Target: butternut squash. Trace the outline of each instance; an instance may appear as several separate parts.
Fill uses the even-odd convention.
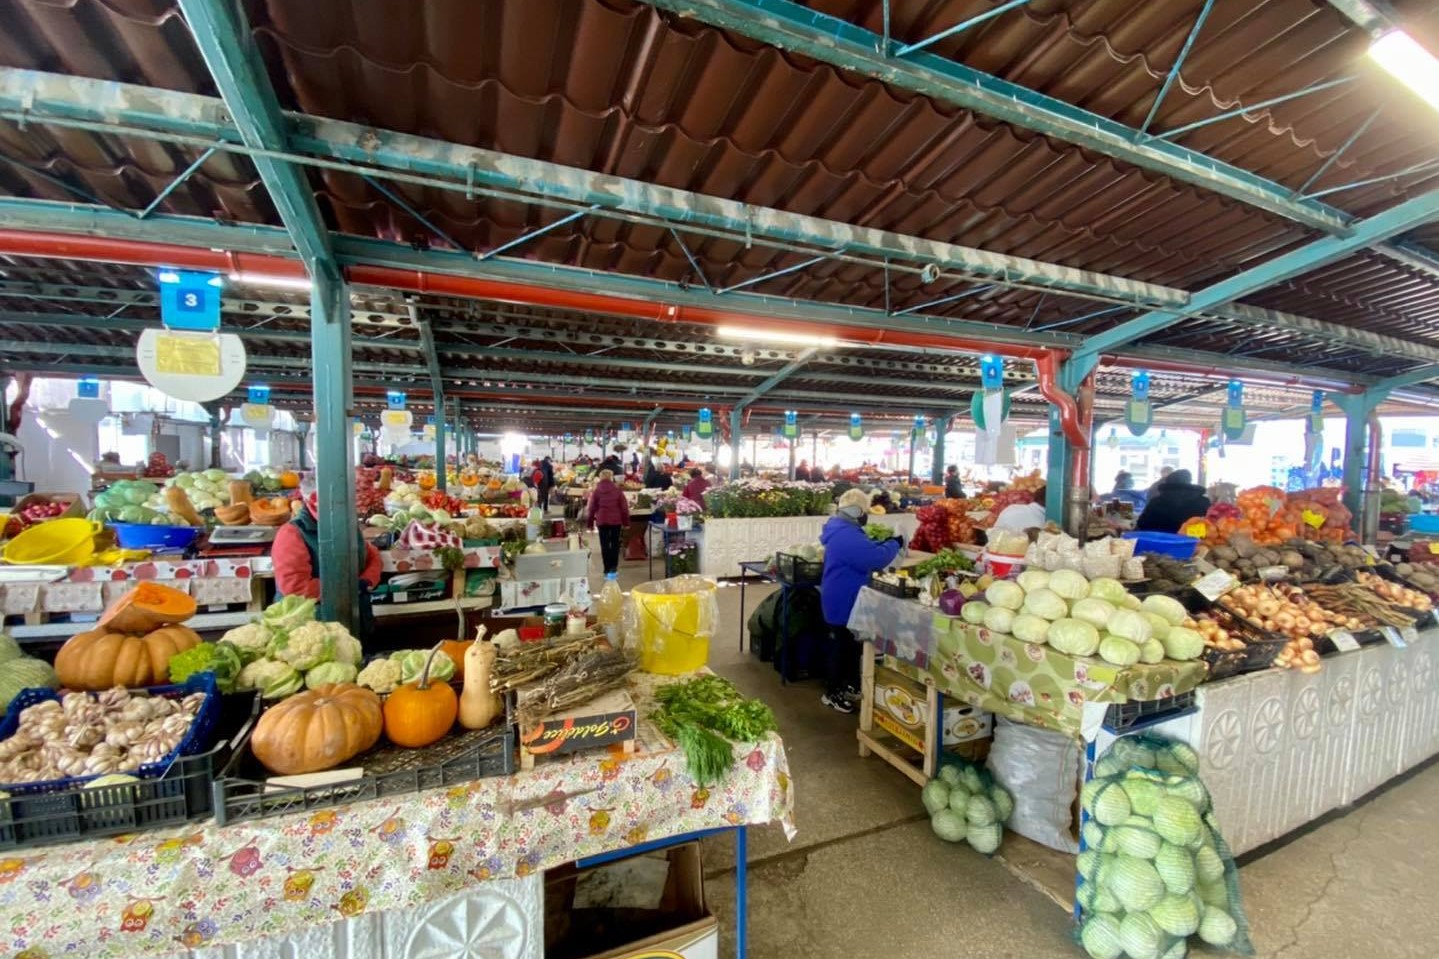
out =
[[[490,673],[496,657],[494,644],[485,640],[483,625],[464,656],[464,683],[459,702],[458,717],[460,724],[468,729],[480,729],[489,726],[503,712],[499,697],[490,689]]]
[[[291,519],[291,512],[288,500],[283,498],[257,499],[248,504],[248,509],[251,521],[257,525],[274,526],[282,526]]]
[[[165,489],[165,499],[170,512],[190,526],[201,526],[205,525],[204,521],[194,508],[187,494],[183,488],[177,485],[173,485]]]
[[[253,499],[253,488],[251,482],[243,480],[231,480],[228,485],[231,505],[249,504]]]

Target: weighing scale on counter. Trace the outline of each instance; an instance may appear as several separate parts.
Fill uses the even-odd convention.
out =
[[[199,556],[217,558],[232,558],[253,557],[265,555],[275,538],[278,527],[268,526],[248,525],[246,526],[219,526],[210,531],[206,546],[199,550]]]

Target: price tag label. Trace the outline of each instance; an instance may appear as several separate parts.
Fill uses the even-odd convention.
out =
[[[1430,610],[1429,617],[1429,625],[1434,626],[1439,626],[1439,609]],[[1421,618],[1421,626],[1423,622]]]
[[[1310,509],[1304,509],[1301,515],[1302,521],[1307,525],[1316,529],[1321,528],[1327,520],[1327,516]]]
[[[1207,537],[1208,531],[1207,523],[1200,521],[1192,523],[1185,527],[1183,534],[1198,539],[1203,539]]]
[[[1328,635],[1337,650],[1344,652],[1356,650],[1360,648],[1358,641],[1349,631],[1340,629],[1332,630]]]
[[[408,602],[408,593],[404,591],[392,593],[393,602],[398,604]]]
[[[1418,637],[1418,632],[1416,626],[1406,626],[1400,628],[1399,632],[1406,645],[1416,641]]]
[[[1428,545],[1428,551],[1432,554],[1439,555],[1439,542],[1430,542]]]
[[[1389,643],[1395,648],[1402,649],[1407,647],[1407,643],[1397,628],[1390,626],[1382,627],[1382,631]]]
[[[1217,601],[1222,596],[1236,587],[1239,583],[1232,575],[1221,569],[1217,569],[1202,577],[1193,584],[1193,588],[1211,602]]]
[[[1361,548],[1372,558],[1376,560],[1379,559],[1379,554],[1376,546],[1372,545],[1366,545]]]

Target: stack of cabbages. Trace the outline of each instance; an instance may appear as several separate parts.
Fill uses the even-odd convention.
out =
[[[1208,792],[1197,775],[1198,757],[1188,745],[1145,735],[1119,738],[1095,765],[1094,778],[1083,787],[1080,801],[1087,819],[1082,829],[1083,849],[1078,858],[1079,882],[1076,896],[1082,913],[1079,935],[1082,946],[1095,959],[1183,959],[1191,935],[1217,947],[1249,952],[1247,925],[1239,899],[1236,870],[1212,812]]]
[[[941,838],[951,843],[966,842],[976,851],[986,855],[994,854],[1001,842],[1004,824],[1014,811],[1013,797],[991,777],[988,771],[963,761],[950,761],[940,769],[939,776],[928,783],[922,790],[922,801],[931,818],[932,830]]]
[[[1200,658],[1205,648],[1202,635],[1184,624],[1190,621],[1186,607],[1171,597],[1155,594],[1140,601],[1116,579],[1098,578],[1091,581],[1073,570],[1054,571],[1026,570],[1015,581],[997,580],[984,591],[982,600],[976,597],[966,602],[959,612],[964,621],[1035,644],[1047,644],[1064,653],[1077,656],[1097,656],[1112,664],[1125,667],[1139,663],[1154,664],[1166,659],[1182,661]]]

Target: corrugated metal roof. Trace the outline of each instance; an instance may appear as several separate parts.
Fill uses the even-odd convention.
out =
[[[625,0],[426,0],[408,5],[402,17],[384,3],[248,0],[247,12],[276,89],[287,108],[624,175],[681,188],[1187,288],[1197,288],[1314,237],[1306,229],[1190,186]],[[1219,0],[1152,128],[1158,132],[1321,81],[1356,73],[1355,82],[1196,130],[1179,141],[1297,189],[1379,105],[1374,125],[1315,186],[1386,174],[1437,154],[1439,127],[1424,106],[1359,61],[1365,39],[1329,5],[1308,0]],[[957,60],[1125,123],[1141,123],[1203,0],[1036,0],[933,48]],[[162,0],[0,0],[0,63],[214,95],[213,84],[173,3]],[[189,150],[131,138],[0,122],[0,193],[75,201],[74,188],[128,210],[142,207],[195,157]],[[1307,275],[1252,299],[1258,305],[1432,341],[1439,286],[1432,278],[1368,255]],[[668,230],[589,218],[529,242],[520,256],[694,283],[690,263]],[[482,250],[507,242],[558,215],[533,206],[410,187],[395,189],[461,247]],[[161,206],[169,212],[248,222],[279,222],[250,162],[219,153]],[[307,173],[333,227],[353,234],[446,244],[363,181],[346,173]],[[1295,349],[1339,370],[1386,372],[1413,364],[1351,355],[1296,336],[1186,321],[1153,340],[1292,361]],[[1092,311],[1094,305],[1068,296],[993,289],[934,312],[1037,330]],[[867,266],[830,262],[764,284],[764,292],[877,307],[885,303],[883,275]],[[800,255],[696,236],[689,245],[713,284],[731,284],[798,261]],[[911,41],[992,7],[990,0],[893,0],[894,36]],[[1333,195],[1335,204],[1364,215],[1439,183],[1439,169]],[[969,287],[900,276],[889,293],[896,309],[917,305]],[[503,316],[561,328],[634,329],[636,325],[505,307]],[[816,9],[878,30],[881,0],[811,0]],[[1421,37],[1439,29],[1439,7],[1426,0],[1396,5]],[[1126,317],[1120,313],[1066,330],[1100,330]],[[269,321],[277,330],[303,329],[302,319]],[[1415,235],[1439,245],[1439,227]]]

